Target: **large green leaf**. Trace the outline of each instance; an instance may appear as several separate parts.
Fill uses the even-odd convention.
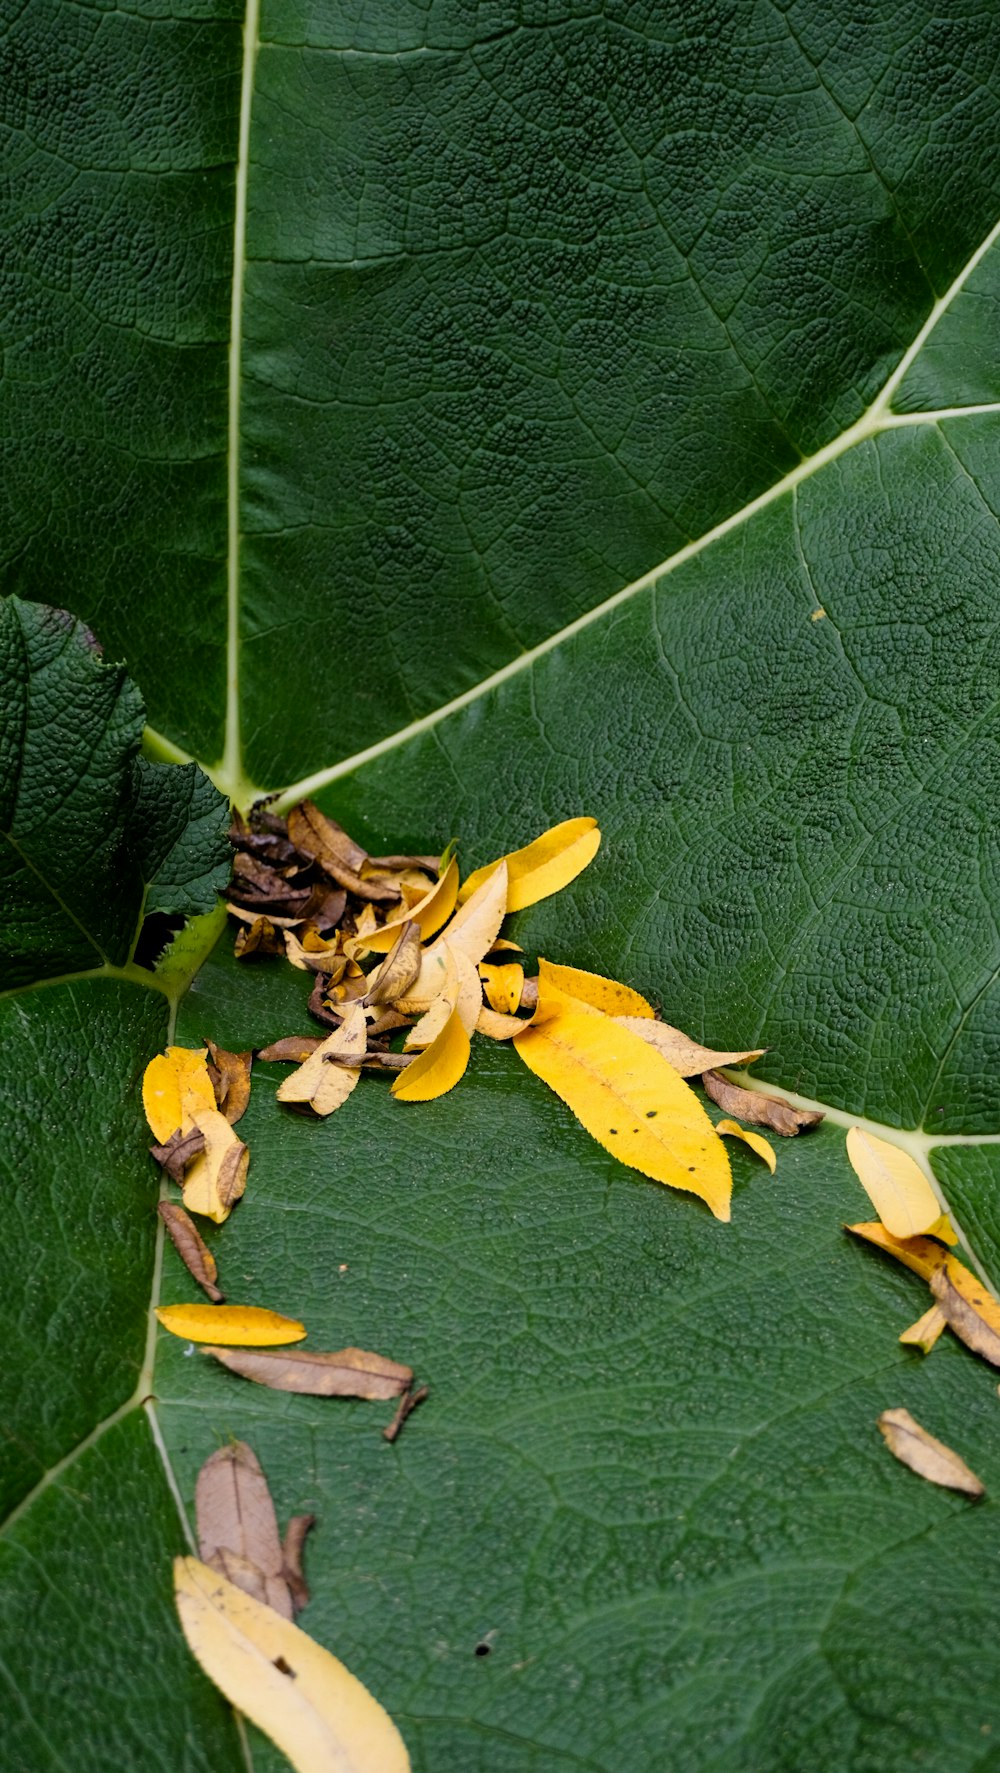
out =
[[[145,1347],[150,1301],[194,1296],[172,1250],[155,1257],[135,1079],[176,1009],[178,1038],[246,1046],[306,1027],[306,980],[282,966],[236,967],[226,939],[182,994],[209,931],[145,988],[126,963],[138,906],[101,883],[104,833],[43,754],[23,816],[68,827],[56,861],[126,944],[112,977],[69,979],[0,1002],[21,1128],[8,1149],[11,1521],[0,1544],[11,1767],[237,1768],[243,1751],[186,1658],[165,1602],[172,1508],[144,1423],[185,1506],[201,1460],[231,1432],[252,1440],[282,1514],[316,1512],[307,1627],[369,1684],[397,1718],[420,1773],[558,1773],[559,1769],[997,1773],[997,1511],[929,1488],[889,1461],[874,1427],[880,1409],[902,1403],[997,1487],[1000,1411],[990,1371],[950,1340],[924,1362],[896,1342],[927,1292],[839,1229],[868,1210],[843,1154],[843,1126],[859,1114],[931,1162],[977,1259],[1000,1280],[1000,855],[995,805],[1000,471],[997,20],[991,7],[669,7],[345,6],[326,0],[251,0],[241,84],[240,23],[221,6],[50,9],[33,0],[4,40],[22,180],[13,218],[12,340],[0,389],[10,459],[7,585],[87,620],[143,686],[159,755],[195,754],[228,793],[307,789],[380,849],[460,839],[471,866],[575,811],[594,812],[606,835],[599,858],[567,893],[516,918],[526,949],[626,976],[696,1036],[768,1046],[760,1073],[828,1109],[820,1132],[782,1146],[774,1182],[738,1151],[733,1226],[615,1166],[508,1050],[479,1051],[458,1092],[408,1109],[369,1076],[329,1124],[284,1116],[259,1066],[245,1132],[253,1153],[247,1198],[213,1240],[229,1292],[306,1318],[316,1347],[358,1342],[414,1363],[433,1395],[390,1449],[372,1407],[271,1396],[166,1341]],[[96,967],[50,906],[24,981]],[[161,811],[150,906],[198,880]],[[279,1759],[254,1736],[256,1773]]]

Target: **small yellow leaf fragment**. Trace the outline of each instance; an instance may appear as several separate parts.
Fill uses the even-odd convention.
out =
[[[226,1305],[178,1304],[157,1308],[156,1315],[162,1327],[180,1338],[194,1342],[246,1347],[283,1345],[300,1341],[308,1334],[302,1323],[266,1309],[252,1306]]]
[[[454,908],[458,892],[459,874],[457,863],[453,859],[448,864],[440,878],[420,900],[410,908],[366,936],[366,946],[371,951],[388,954],[408,922],[412,921],[417,924],[421,939],[426,941],[444,924]]]
[[[513,1014],[518,1008],[524,981],[524,970],[520,964],[491,964],[482,961],[479,966],[479,973],[483,981],[486,997],[491,1008],[499,1014]]]
[[[216,1099],[207,1065],[207,1055],[203,1049],[191,1050],[179,1047],[169,1047],[165,1054],[154,1057],[145,1069],[142,1090],[143,1105],[148,1123],[156,1139],[163,1144],[178,1128],[185,1134],[192,1130],[195,1113],[202,1109],[216,1110]]]
[[[407,1069],[401,1072],[390,1087],[396,1099],[405,1102],[419,1102],[432,1100],[448,1092],[459,1082],[467,1067],[470,1054],[470,1039],[457,1008],[453,1009],[441,1030],[429,1046],[424,1049]]]
[[[495,1040],[508,1040],[519,1034],[527,1025],[525,1019],[512,1015],[503,1015],[483,1006],[479,1013],[476,1024],[476,1032]]]
[[[620,982],[582,970],[539,959],[540,1014],[535,1021],[543,1020],[545,1010],[545,998],[555,990],[611,1017],[653,1019],[653,1007],[637,992]]]
[[[904,1408],[885,1410],[878,1418],[878,1426],[891,1453],[917,1475],[934,1484],[956,1490],[977,1499],[985,1494],[984,1486],[959,1456],[949,1447],[929,1434]]]
[[[939,1306],[935,1303],[919,1319],[899,1336],[899,1342],[906,1346],[918,1347],[925,1355],[931,1351],[947,1325],[947,1321]]]
[[[507,908],[511,912],[523,909],[563,889],[586,867],[596,854],[602,839],[594,818],[582,817],[562,822],[551,828],[525,847],[505,856],[509,878]],[[499,864],[494,862],[474,871],[463,884],[460,894],[460,903],[469,898],[482,884]]]
[[[855,1125],[847,1132],[846,1147],[849,1160],[883,1224],[894,1237],[904,1239],[930,1232],[941,1216],[941,1206],[927,1177],[914,1158],[895,1144],[877,1137]]]
[[[721,1135],[731,1136],[740,1139],[762,1159],[773,1175],[776,1169],[776,1156],[773,1148],[764,1136],[743,1128],[730,1119],[724,1119],[716,1123],[716,1132]]]
[[[175,1559],[174,1570],[176,1604],[185,1638],[197,1662],[226,1698],[276,1744],[299,1773],[410,1773],[410,1760],[400,1734],[384,1709],[344,1665],[292,1623],[192,1557]]]
[[[926,1236],[904,1240],[894,1238],[879,1221],[852,1224],[845,1227],[847,1231],[891,1255],[928,1282],[937,1270],[943,1268],[948,1258],[946,1250]]]
[[[610,1017],[582,1006],[572,1007],[526,1026],[513,1042],[520,1057],[567,1104],[589,1133],[621,1162],[654,1179],[699,1195],[721,1221],[730,1218],[731,1175],[725,1148],[695,1094],[661,1055]]]
[[[195,1126],[205,1139],[205,1150],[193,1159],[183,1175],[183,1198],[186,1209],[219,1223],[223,1223],[245,1191],[249,1160],[248,1147],[241,1142],[224,1114],[213,1109],[198,1111],[193,1118]]]
[[[720,1066],[749,1064],[762,1055],[765,1049],[753,1049],[729,1052],[721,1052],[703,1047],[678,1030],[657,1020],[649,1020],[645,1017],[623,1016],[617,1019],[651,1045],[656,1047],[684,1078],[694,1077]]]

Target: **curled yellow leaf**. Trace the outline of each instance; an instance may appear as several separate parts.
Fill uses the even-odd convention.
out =
[[[561,1007],[553,994],[572,998],[610,1017],[654,1018],[653,1007],[637,992],[620,982],[574,968],[539,959],[539,1003],[535,1021],[540,1022],[548,1012],[549,1002]]]
[[[947,1325],[947,1320],[939,1305],[934,1304],[919,1319],[899,1336],[898,1340],[902,1345],[918,1347],[925,1355],[931,1351]]]
[[[698,1098],[661,1055],[611,1018],[588,1009],[572,1007],[526,1026],[513,1042],[522,1060],[560,1096],[591,1135],[620,1161],[654,1179],[699,1195],[721,1221],[730,1218],[731,1177],[728,1156]]]
[[[176,1558],[174,1572],[176,1605],[187,1644],[201,1667],[226,1698],[276,1744],[299,1773],[409,1773],[410,1760],[401,1736],[385,1710],[339,1660],[275,1610],[262,1604],[194,1557]]]
[[[601,841],[601,834],[593,818],[581,817],[565,821],[549,829],[525,847],[501,859],[506,862],[508,873],[507,909],[512,912],[523,909],[563,889],[587,866],[596,854]],[[461,904],[478,890],[499,863],[493,862],[473,872],[463,884],[459,897]]]
[[[475,1029],[482,1006],[482,991],[476,969],[461,950],[453,952],[445,940],[443,951],[446,970],[441,992],[405,1039],[404,1048],[407,1052],[429,1047],[440,1033],[452,1012],[456,1010],[467,1035]]]
[[[720,1135],[730,1136],[740,1139],[764,1161],[773,1175],[776,1168],[776,1156],[773,1148],[764,1136],[744,1128],[731,1119],[722,1119],[716,1125],[716,1132]]]
[[[452,859],[444,870],[440,878],[419,901],[376,930],[369,933],[364,941],[368,950],[386,954],[392,948],[406,923],[412,921],[418,925],[421,939],[426,941],[444,924],[454,908],[458,892],[459,874],[457,863]]]
[[[477,892],[462,907],[441,935],[424,952],[418,977],[397,1002],[403,1014],[423,1014],[446,987],[449,951],[454,955],[463,954],[475,969],[494,944],[506,908],[506,865],[502,862]]]
[[[942,1216],[942,1208],[926,1175],[914,1158],[895,1144],[877,1137],[855,1125],[847,1133],[846,1145],[848,1158],[884,1226],[894,1237],[904,1239],[932,1232]]]
[[[172,1046],[149,1062],[143,1075],[142,1098],[147,1121],[157,1141],[164,1143],[178,1128],[185,1134],[192,1130],[196,1112],[216,1109],[216,1099],[207,1067],[207,1055],[204,1049],[193,1050]]]
[[[490,1007],[499,1014],[513,1014],[519,1006],[524,979],[524,968],[518,963],[490,964],[484,961],[479,964],[479,971]]]
[[[932,1275],[944,1266],[948,1258],[947,1252],[940,1244],[925,1235],[903,1240],[895,1238],[879,1221],[852,1224],[844,1227],[847,1231],[891,1255],[922,1278],[929,1281]]]
[[[308,1334],[303,1323],[263,1308],[238,1305],[179,1304],[157,1308],[156,1315],[162,1327],[174,1335],[189,1341],[238,1346],[276,1346],[300,1341]]]
[[[205,1140],[205,1150],[195,1157],[185,1171],[183,1183],[183,1197],[185,1209],[222,1224],[245,1191],[249,1159],[249,1149],[237,1136],[231,1124],[220,1111],[212,1109],[199,1111],[193,1115],[193,1123]]]
[[[470,1054],[470,1039],[457,1009],[453,1008],[433,1042],[403,1071],[398,1075],[391,1086],[391,1092],[399,1101],[416,1102],[432,1100],[448,1092],[459,1082],[467,1067]]]

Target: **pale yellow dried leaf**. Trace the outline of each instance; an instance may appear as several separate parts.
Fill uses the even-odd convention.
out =
[[[205,1150],[194,1158],[184,1173],[183,1200],[186,1209],[221,1224],[245,1191],[249,1160],[249,1149],[239,1138],[224,1114],[214,1108],[194,1113],[193,1124],[205,1139]]]
[[[235,1346],[277,1346],[300,1341],[308,1334],[302,1323],[259,1306],[196,1304],[167,1305],[156,1309],[157,1319],[164,1328],[174,1335],[190,1341]]]
[[[483,981],[486,997],[491,1008],[499,1014],[513,1014],[519,1006],[524,980],[524,968],[518,963],[490,964],[484,961],[480,963],[478,971]]]
[[[539,1002],[535,1022],[542,1020],[547,1012],[547,1004],[555,1001],[554,994],[572,998],[610,1017],[654,1018],[653,1007],[637,992],[620,982],[582,970],[539,959]]]
[[[452,858],[439,879],[421,899],[404,910],[368,938],[368,948],[375,952],[388,953],[394,944],[402,926],[410,919],[418,924],[422,940],[426,941],[442,926],[453,910],[458,892],[459,875],[457,863]]]
[[[316,1114],[325,1117],[343,1105],[355,1088],[360,1074],[359,1068],[367,1050],[367,1023],[364,1009],[360,1003],[351,1006],[340,1027],[324,1040],[296,1071],[283,1080],[277,1091],[277,1100],[287,1103],[308,1104]]]
[[[207,1067],[207,1055],[203,1048],[192,1050],[172,1046],[149,1062],[144,1073],[142,1091],[143,1106],[150,1129],[160,1143],[166,1142],[175,1130],[189,1133],[194,1126],[193,1114],[202,1109],[214,1109],[217,1103]]]
[[[937,1269],[942,1269],[948,1259],[947,1251],[938,1243],[925,1236],[904,1240],[893,1237],[879,1221],[852,1224],[844,1227],[847,1231],[891,1255],[928,1282]]]
[[[626,1027],[660,1051],[683,1078],[694,1077],[719,1066],[748,1064],[762,1055],[765,1049],[721,1052],[703,1047],[675,1028],[662,1022],[634,1016],[617,1017]]]
[[[947,1326],[947,1320],[939,1305],[934,1304],[920,1318],[899,1336],[899,1342],[904,1345],[918,1347],[926,1354],[932,1350],[941,1334]]]
[[[513,1038],[527,1026],[526,1020],[517,1016],[500,1014],[483,1005],[480,1011],[476,1024],[476,1032],[495,1040],[507,1040]]]
[[[470,1055],[470,1039],[459,1014],[455,1008],[431,1045],[423,1050],[408,1068],[398,1075],[391,1086],[391,1093],[399,1100],[405,1102],[420,1102],[435,1099],[451,1090],[464,1075]]]
[[[551,828],[525,847],[501,859],[506,862],[508,873],[507,909],[512,912],[523,909],[559,891],[571,882],[590,862],[596,854],[601,841],[601,834],[593,818],[583,817],[562,822]],[[500,863],[494,862],[474,871],[463,884],[459,897],[462,904],[478,889]]]
[[[654,1179],[699,1195],[719,1220],[730,1218],[731,1173],[726,1152],[698,1098],[662,1056],[615,1020],[585,1007],[572,1007],[526,1026],[513,1042],[519,1057],[561,1097],[591,1135],[620,1161]]]
[[[482,1006],[482,989],[476,969],[461,951],[453,952],[446,941],[443,950],[446,966],[444,984],[439,995],[406,1037],[403,1047],[407,1052],[427,1048],[438,1037],[453,1011],[457,1012],[467,1035],[474,1031]]]
[[[979,1498],[985,1494],[984,1486],[960,1457],[949,1447],[929,1434],[904,1408],[885,1410],[878,1418],[878,1426],[890,1451],[898,1460],[927,1481]]]
[[[373,1696],[335,1657],[287,1620],[243,1592],[193,1557],[175,1559],[174,1570],[176,1604],[184,1635],[197,1662],[225,1697],[275,1743],[298,1773],[410,1773],[410,1758],[395,1725]]]
[[[718,1134],[737,1138],[743,1142],[763,1160],[773,1175],[776,1169],[776,1155],[773,1148],[764,1136],[744,1128],[731,1119],[722,1119],[715,1125]]]
[[[364,1002],[366,1007],[394,1002],[416,980],[421,964],[421,943],[419,926],[415,920],[408,920],[400,926],[395,942],[385,958],[368,975]]]
[[[445,940],[453,952],[463,952],[475,968],[493,947],[507,908],[507,864],[501,861],[477,890],[466,898],[435,947]]]
[[[355,920],[355,935],[343,939],[343,953],[350,959],[357,961],[371,952],[379,951],[372,939],[375,935],[380,935],[384,926],[380,926],[374,904],[366,902]],[[398,931],[394,928],[391,947],[394,943]]]
[[[915,1159],[896,1145],[855,1126],[847,1132],[846,1147],[849,1160],[885,1228],[895,1237],[904,1239],[928,1233],[941,1217],[941,1206],[927,1177]]]

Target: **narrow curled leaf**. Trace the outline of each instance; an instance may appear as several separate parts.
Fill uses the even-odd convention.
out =
[[[538,980],[540,996],[538,1021],[546,1012],[546,1002],[553,999],[556,992],[576,1000],[613,1018],[624,1017],[650,1019],[654,1017],[653,1007],[637,992],[620,982],[576,968],[560,965],[540,958]],[[522,1007],[527,1006],[522,994]]]
[[[243,1590],[290,1620],[293,1616],[292,1596],[284,1573],[284,1559],[275,1510],[268,1484],[255,1453],[245,1442],[235,1441],[211,1454],[200,1470],[194,1492],[199,1553],[204,1563]]]
[[[323,865],[329,858],[357,874],[368,858],[367,852],[353,840],[340,824],[321,812],[314,802],[305,800],[290,810],[287,819],[288,838],[298,851]]]
[[[948,1258],[946,1250],[938,1243],[927,1237],[917,1237],[905,1240],[894,1238],[879,1221],[852,1224],[844,1227],[847,1231],[891,1255],[928,1282],[937,1269],[943,1268]]]
[[[617,1018],[635,1034],[657,1048],[684,1078],[694,1077],[719,1066],[748,1064],[760,1057],[766,1049],[753,1049],[729,1052],[714,1051],[699,1045],[677,1029],[655,1019],[628,1015]]]
[[[304,1572],[302,1558],[306,1537],[315,1524],[316,1516],[305,1513],[290,1517],[282,1545],[283,1574],[291,1597],[293,1612],[298,1612],[308,1604],[310,1593]]]
[[[391,1092],[397,1099],[406,1102],[416,1102],[432,1100],[448,1092],[459,1082],[467,1067],[470,1055],[470,1039],[457,1008],[452,1010],[438,1035],[392,1083]]]
[[[214,1108],[195,1114],[195,1126],[205,1139],[205,1150],[194,1159],[185,1172],[183,1184],[183,1201],[188,1210],[222,1223],[245,1191],[249,1160],[249,1149],[239,1139],[225,1116]]]
[[[499,1014],[484,1005],[480,1010],[476,1023],[476,1032],[495,1040],[509,1040],[523,1030],[526,1024],[524,1019],[515,1015],[507,1015]]]
[[[985,1494],[984,1486],[960,1457],[949,1447],[929,1434],[905,1408],[885,1410],[878,1418],[878,1426],[890,1451],[903,1464],[929,1482],[979,1498]]]
[[[745,1089],[733,1083],[714,1069],[703,1073],[702,1081],[704,1089],[711,1099],[727,1113],[742,1121],[766,1126],[782,1137],[792,1137],[819,1124],[824,1118],[822,1111],[797,1109],[783,1098]]]
[[[366,1007],[393,1002],[405,993],[419,973],[421,961],[421,929],[415,919],[409,919],[401,925],[396,940],[383,962],[369,974],[366,992],[362,1000]]]
[[[491,1008],[499,1014],[512,1014],[519,1006],[524,980],[524,971],[522,965],[515,963],[493,965],[482,961],[479,966],[479,973],[483,981],[486,997]]]
[[[356,1086],[360,1073],[359,1068],[367,1049],[367,1026],[363,1007],[355,1003],[332,1034],[316,1048],[299,1068],[282,1082],[277,1091],[277,1099],[284,1103],[308,1105],[317,1115],[326,1116],[342,1106]]]
[[[944,1265],[931,1275],[929,1284],[936,1300],[949,1326],[960,1340],[994,1366],[1000,1367],[1000,1305],[972,1272],[950,1255]]]
[[[203,1240],[194,1223],[181,1206],[169,1201],[161,1201],[158,1205],[158,1213],[174,1246],[189,1272],[213,1302],[222,1303],[225,1297],[216,1284],[217,1266],[214,1256]]]
[[[476,891],[464,903],[452,919],[444,933],[429,952],[431,956],[445,941],[454,953],[463,952],[475,968],[493,946],[507,908],[507,864],[502,860]]]
[[[718,1219],[729,1220],[731,1181],[728,1156],[699,1100],[662,1056],[612,1018],[585,1008],[572,1008],[526,1026],[514,1040],[515,1049],[527,1065],[559,1095],[595,1139],[622,1162],[656,1180],[701,1196]]]
[[[947,1320],[939,1305],[934,1304],[919,1319],[899,1336],[899,1342],[906,1346],[918,1347],[925,1355],[931,1351],[947,1325]]]
[[[156,1308],[156,1316],[162,1327],[174,1335],[193,1342],[247,1347],[280,1345],[301,1341],[308,1334],[302,1323],[261,1307],[237,1305],[178,1304]]]
[[[188,1165],[205,1150],[205,1137],[197,1128],[192,1126],[191,1132],[182,1133],[178,1127],[165,1144],[150,1146],[150,1152],[153,1158],[176,1183],[182,1183]]]
[[[261,1060],[269,1062],[293,1062],[301,1064],[324,1043],[319,1037],[291,1036],[283,1038],[260,1050],[257,1055]]]
[[[903,1238],[935,1232],[942,1215],[941,1206],[928,1179],[914,1158],[893,1143],[875,1136],[855,1125],[847,1133],[846,1146],[848,1158],[880,1219],[893,1236]]]
[[[205,1043],[209,1053],[208,1070],[217,1106],[231,1125],[237,1123],[247,1108],[250,1099],[252,1054],[250,1050],[234,1053],[220,1047],[206,1038]]]
[[[142,1095],[144,1111],[151,1130],[161,1145],[177,1130],[186,1133],[192,1130],[195,1114],[202,1109],[216,1110],[216,1098],[208,1071],[206,1053],[201,1049],[191,1050],[179,1047],[169,1047],[166,1052],[153,1058],[146,1067],[143,1078]]]
[[[776,1156],[772,1146],[763,1136],[740,1126],[734,1120],[722,1119],[716,1125],[716,1132],[720,1135],[735,1137],[743,1142],[765,1162],[773,1175],[776,1168]]]
[[[416,922],[422,940],[427,940],[444,924],[454,908],[457,899],[459,876],[457,864],[453,859],[448,864],[440,878],[431,888],[424,897],[399,916],[387,922],[379,929],[369,933],[366,940],[367,949],[375,952],[388,953],[393,947],[402,929],[409,921]]]
[[[445,940],[443,950],[446,966],[445,977],[441,992],[407,1036],[404,1045],[407,1052],[427,1047],[437,1038],[453,1010],[457,1012],[464,1029],[471,1036],[483,1007],[481,984],[475,967],[461,950],[453,951]]]
[[[508,873],[507,909],[512,912],[523,909],[559,891],[571,882],[592,860],[600,846],[601,834],[593,818],[582,817],[565,821],[549,829],[527,846],[504,857]],[[499,864],[494,862],[474,871],[463,884],[459,902],[464,902],[482,886]]]
[[[338,1661],[298,1627],[246,1594],[197,1559],[191,1557],[174,1560],[176,1604],[186,1641],[203,1670],[230,1702],[271,1739],[299,1773],[409,1773],[410,1761],[403,1741],[387,1713],[360,1682]]]
[[[395,1441],[409,1415],[429,1396],[429,1386],[423,1385],[415,1391],[405,1391],[400,1398],[397,1409],[391,1421],[382,1431],[383,1437],[389,1444]]]
[[[293,1350],[280,1354],[254,1352],[209,1345],[202,1350],[239,1376],[275,1390],[326,1397],[336,1396],[369,1399],[386,1399],[398,1396],[412,1381],[413,1369],[374,1353],[352,1347],[332,1352]]]

